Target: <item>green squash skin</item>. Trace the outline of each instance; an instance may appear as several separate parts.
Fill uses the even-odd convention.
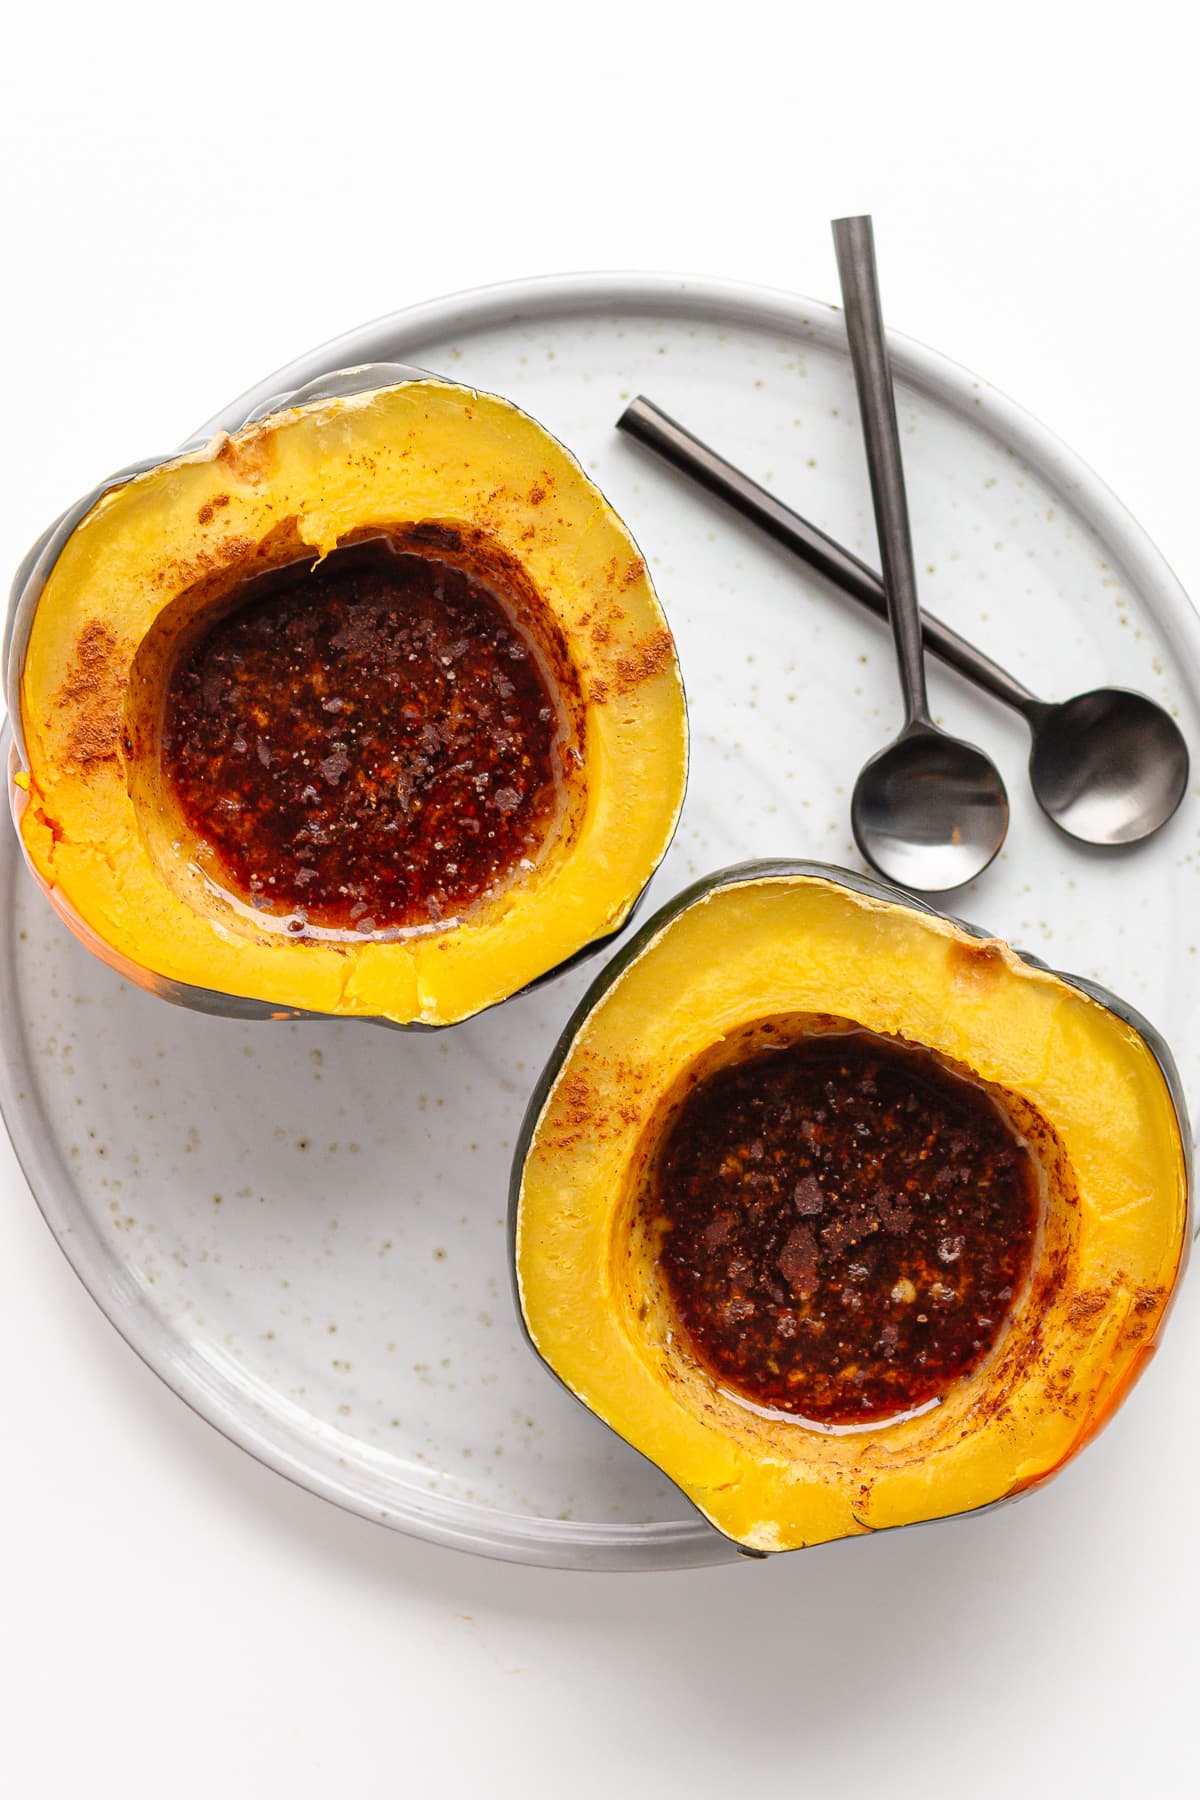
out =
[[[620,1431],[595,1415],[545,1359],[535,1344],[523,1309],[517,1272],[516,1235],[524,1166],[546,1101],[583,1025],[612,985],[668,923],[716,890],[768,879],[811,877],[930,916],[946,919],[975,939],[989,940],[995,935],[895,886],[841,866],[806,860],[767,859],[734,864],[695,881],[659,909],[600,971],[570,1017],[532,1091],[515,1144],[509,1191],[507,1250],[513,1304],[523,1336],[537,1360],[588,1415],[623,1442]],[[1163,1075],[1176,1116],[1181,1139],[1187,1186],[1187,1213],[1181,1258],[1172,1294],[1161,1318],[1160,1332],[1174,1307],[1196,1230],[1194,1188],[1194,1150],[1186,1099],[1174,1056],[1160,1033],[1139,1011],[1096,982],[1055,969],[1036,955],[1011,947],[1020,960],[1080,990],[1126,1024],[1141,1038]],[[1044,1484],[1036,1481],[1019,1492],[944,1516],[957,1519],[1014,1503]],[[751,1560],[770,1560],[768,1552],[752,1550],[729,1538],[741,1555]],[[690,1506],[694,1504],[677,1483],[671,1483]],[[914,1522],[937,1525],[939,1519]],[[903,1525],[883,1529],[911,1529]]]
[[[347,1017],[299,1008],[289,1009],[263,1001],[171,980],[146,970],[151,979],[144,989],[165,1000],[205,1014],[243,1021],[305,1022]],[[609,933],[584,946],[519,989],[468,1016],[476,1019],[510,1000],[533,993],[606,950],[619,939],[642,908],[650,884],[656,871],[652,871],[620,925]],[[366,1014],[353,1016],[355,1021],[405,1032],[438,1033],[468,1022],[468,1018],[437,1025],[421,1021],[401,1022]],[[12,745],[11,727],[7,721],[0,733],[0,767],[6,766]],[[678,828],[678,818],[663,852],[664,858]],[[14,819],[11,828],[21,837]]]

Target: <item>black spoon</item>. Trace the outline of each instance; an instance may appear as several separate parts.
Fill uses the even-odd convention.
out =
[[[925,892],[959,888],[984,871],[1002,847],[1009,823],[1008,797],[1000,773],[985,752],[939,727],[932,718],[927,697],[922,629],[889,354],[885,339],[870,217],[859,216],[833,221],[833,232],[877,528],[904,709],[904,724],[894,741],[872,756],[859,773],[852,796],[851,823],[860,852],[883,876]]]
[[[1188,749],[1177,725],[1163,707],[1142,694],[1109,686],[1059,702],[1044,701],[939,619],[922,610],[921,617],[925,646],[965,677],[1025,718],[1033,737],[1029,768],[1034,797],[1050,819],[1075,840],[1103,846],[1131,845],[1151,836],[1176,812],[1190,777]],[[636,397],[617,422],[621,429],[736,510],[878,617],[887,619],[886,595],[879,577],[867,565],[701,441],[644,397]]]

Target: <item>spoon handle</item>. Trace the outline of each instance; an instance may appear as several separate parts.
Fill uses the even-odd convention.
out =
[[[727,460],[641,394],[632,400],[617,422],[618,427],[756,525],[886,623],[888,619],[887,597],[880,577],[859,558]],[[925,646],[975,684],[1031,720],[1041,703],[1028,688],[936,616],[921,610]]]
[[[925,679],[920,613],[890,363],[884,332],[870,216],[861,215],[833,221],[833,233],[849,343],[860,407],[889,614],[896,648],[907,723],[931,723]]]

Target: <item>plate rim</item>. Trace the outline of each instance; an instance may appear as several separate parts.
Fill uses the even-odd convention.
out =
[[[336,336],[284,364],[215,413],[193,436],[234,428],[252,407],[341,366],[397,359],[436,330],[440,336],[554,314],[569,316],[602,308],[633,315],[650,310],[802,335],[816,344],[849,356],[842,309],[834,304],[769,286],[701,275],[648,272],[599,271],[527,277],[459,290],[383,315]],[[886,335],[894,371],[899,378],[945,404],[980,424],[1039,470],[1096,533],[1116,549],[1132,585],[1161,587],[1168,598],[1174,631],[1200,660],[1200,616],[1164,554],[1099,473],[1034,414],[963,364],[915,338],[889,329]]]
[[[207,1423],[266,1467],[343,1509],[416,1538],[505,1561],[570,1569],[653,1570],[714,1565],[738,1560],[738,1549],[698,1515],[634,1526],[536,1519],[438,1495],[434,1515],[415,1502],[385,1508],[338,1473],[338,1458],[313,1431],[289,1433],[277,1410],[257,1425],[242,1371],[240,1393],[211,1362],[190,1356],[123,1266],[112,1257],[88,1216],[65,1202],[75,1188],[43,1108],[16,993],[16,954],[0,956],[0,1107],[22,1174],[66,1259],[107,1320],[146,1366]],[[828,303],[764,286],[705,276],[606,272],[532,277],[463,290],[403,308],[345,332],[277,369],[218,412],[193,437],[234,428],[249,409],[278,394],[347,364],[395,359],[428,340],[531,319],[595,312],[686,317],[771,331],[847,355],[842,311]],[[1034,415],[954,360],[910,337],[888,332],[894,367],[898,377],[981,427],[1037,470],[1099,538],[1155,617],[1178,664],[1200,668],[1200,616],[1162,552],[1098,474]],[[7,896],[24,869],[14,828],[0,845],[0,892]],[[6,760],[11,727],[5,722],[0,748]]]

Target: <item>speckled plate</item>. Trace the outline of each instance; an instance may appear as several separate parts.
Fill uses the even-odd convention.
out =
[[[734,1554],[664,1479],[561,1391],[522,1342],[510,1299],[503,1218],[509,1158],[526,1097],[588,975],[579,971],[458,1029],[430,1037],[337,1023],[239,1024],[170,1007],[128,987],[77,945],[36,893],[7,830],[1,832],[0,1101],[36,1198],[71,1262],[116,1328],[186,1401],[264,1463],[362,1515],[440,1542],[516,1560],[598,1568],[646,1568],[720,1561]],[[873,556],[866,476],[840,314],[824,305],[731,284],[608,275],[521,283],[421,306],[350,334],[273,376],[213,422],[231,423],[270,395],[352,362],[406,359],[513,398],[576,451],[639,538],[676,631],[692,710],[693,767],[682,827],[650,895],[662,901],[698,873],[744,857],[782,855],[856,862],[847,801],[857,767],[898,725],[892,653],[879,627],[613,430],[624,401],[641,390],[863,555]],[[894,339],[902,429],[924,597],[931,608],[1053,697],[1115,679],[1164,700],[1200,751],[1200,624],[1164,562],[1115,499],[1062,445],[1004,398],[929,350]],[[1195,790],[1162,836],[1132,854],[1089,853],[1057,835],[1027,795],[1024,727],[934,664],[931,696],[946,723],[994,751],[1014,799],[1008,848],[956,908],[1057,964],[1100,979],[1146,1012],[1171,1042],[1193,1100],[1200,1071],[1200,893]]]

